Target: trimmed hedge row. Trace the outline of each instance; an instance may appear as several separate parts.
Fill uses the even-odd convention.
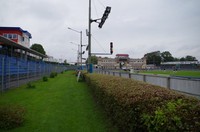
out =
[[[118,127],[120,131],[196,131],[200,130],[200,101],[195,98],[185,96],[174,91],[170,90],[157,86],[134,80],[123,78],[106,75],[94,74],[85,74],[85,78],[92,91],[97,102],[101,104],[107,114],[111,119],[114,125]]]

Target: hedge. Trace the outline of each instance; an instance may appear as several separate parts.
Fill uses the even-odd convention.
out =
[[[200,102],[197,98],[189,97],[184,95],[168,89],[146,83],[130,79],[112,76],[108,75],[92,74],[85,74],[85,78],[95,98],[96,102],[102,105],[106,113],[113,123],[113,124],[119,128],[119,131],[196,131],[200,130]]]

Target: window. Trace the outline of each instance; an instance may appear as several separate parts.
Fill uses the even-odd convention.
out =
[[[13,39],[17,39],[17,34],[13,34]]]
[[[17,39],[17,34],[3,34],[4,37],[11,39]]]
[[[8,38],[11,39],[12,39],[12,34],[8,34]]]
[[[3,34],[4,37],[7,38],[7,34]]]

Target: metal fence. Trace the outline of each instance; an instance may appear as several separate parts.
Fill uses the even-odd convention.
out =
[[[166,88],[174,90],[191,95],[196,97],[200,97],[200,79],[194,78],[175,77],[171,76],[168,77],[164,76],[155,75],[137,74],[133,74],[120,72],[110,71],[100,70],[96,70],[95,72],[100,74],[104,74],[116,76],[133,79],[135,80],[142,81],[152,84],[160,86]]]
[[[22,59],[15,57],[10,57],[6,55],[0,55],[0,84],[1,90],[2,92],[8,89],[15,87],[17,87],[28,82],[36,80],[41,79],[41,77],[50,75],[51,72],[55,72],[59,73],[67,69],[67,67],[63,65],[59,64],[55,64],[49,63],[39,60],[28,60]]]

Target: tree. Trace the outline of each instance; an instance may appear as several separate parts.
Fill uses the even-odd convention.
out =
[[[183,56],[182,58],[181,56],[180,61],[186,61],[186,60]]]
[[[174,57],[172,55],[169,51],[165,51],[161,53],[161,56],[163,60],[163,62],[167,62],[174,61]]]
[[[182,61],[197,61],[196,57],[195,57],[188,55],[185,57],[183,57],[179,60]]]
[[[148,53],[144,55],[146,57],[147,63],[148,64],[153,64],[157,66],[159,66],[161,62],[161,55],[160,51],[156,51],[154,52]]]
[[[180,59],[175,57],[174,56],[174,61],[180,61]]]
[[[29,48],[36,51],[44,55],[46,55],[46,53],[42,45],[40,44],[34,44]]]
[[[70,65],[69,62],[68,64],[66,59],[65,59],[63,64],[66,65]]]
[[[67,60],[65,58],[64,63],[65,64],[67,64]]]
[[[91,58],[91,61],[92,64],[97,64],[98,62],[98,60],[96,56],[91,56],[90,60]],[[86,63],[88,63],[88,59],[87,58]]]
[[[196,57],[195,57],[188,55],[185,57],[186,61],[197,61]]]

